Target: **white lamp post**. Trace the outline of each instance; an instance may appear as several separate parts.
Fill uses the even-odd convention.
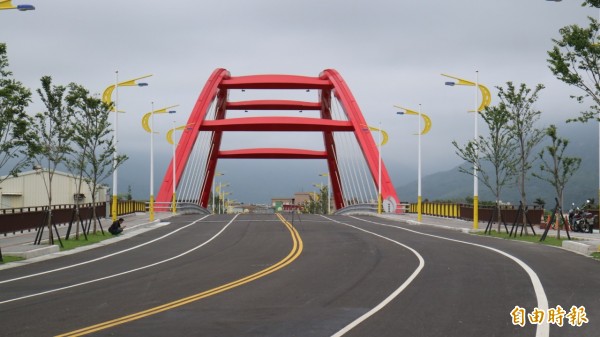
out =
[[[474,134],[475,152],[476,160],[478,157],[479,149],[477,145],[478,141],[478,120],[479,112],[491,103],[491,96],[489,90],[484,86],[479,84],[478,79],[478,71],[476,71],[476,81],[475,83],[455,77],[443,74],[441,75],[459,80],[456,82],[446,82],[445,84],[450,86],[459,85],[475,86]],[[478,214],[478,173],[476,163],[474,163],[473,168],[473,210],[473,228],[478,230],[478,221],[479,223]],[[482,101],[479,105],[479,90],[482,95]]]
[[[431,121],[429,117],[421,112],[421,104],[419,104],[419,108],[418,112],[398,106],[394,106],[406,111],[398,112],[396,113],[401,115],[404,114],[417,115],[419,116],[418,131],[417,133],[418,137],[418,190],[417,207],[418,221],[421,222],[422,220],[422,194],[421,183],[422,179],[421,150],[421,135],[426,134],[431,127]],[[425,127],[421,131],[421,118],[425,122]]]
[[[152,129],[154,125],[154,115],[161,113],[175,113],[175,111],[168,111],[168,109],[179,106],[177,105],[171,106],[156,110],[154,110],[154,102],[151,103],[152,110],[144,115],[142,118],[142,125],[145,130],[150,133],[150,186],[149,209],[149,215],[150,221],[154,221],[154,192],[153,194],[154,186],[154,167],[153,144],[153,140],[154,130]],[[150,118],[150,125],[148,125],[149,121]]]
[[[118,179],[118,127],[118,87],[123,86],[138,86],[143,87],[149,85],[146,83],[136,83],[136,81],[145,78],[152,76],[153,75],[148,75],[122,82],[119,82],[118,77],[118,71],[115,71],[116,75],[115,84],[108,87],[104,90],[102,97],[102,101],[107,104],[111,104],[112,100],[111,101],[112,92],[115,91],[115,98],[113,110],[115,113],[114,123],[113,140],[114,148],[112,185],[113,183],[112,192],[111,215],[114,222],[117,218],[117,197],[118,193],[117,189]]]
[[[388,137],[387,133],[381,129],[381,123],[379,123],[379,128],[369,126],[368,129],[372,131],[376,131],[379,132],[378,153],[379,151],[378,166],[378,214],[382,213],[382,186],[381,188],[382,162],[381,147],[387,143]]]
[[[213,179],[213,185],[212,202],[212,209],[213,215],[215,212],[215,195],[216,195],[215,191],[215,187],[216,183],[215,184],[215,179],[214,177]],[[225,173],[216,172],[215,175],[215,177],[218,176],[223,176],[224,174]],[[218,189],[219,191],[220,189],[220,184]]]
[[[172,196],[172,213],[175,214],[176,212],[176,158],[175,143],[172,137],[174,131],[183,130],[189,130],[188,126],[193,124],[184,125],[184,126],[175,127],[175,119],[173,119],[173,128],[167,132],[166,138],[168,143],[172,145],[172,163],[173,161],[172,170],[172,182],[173,186],[172,191],[173,195]],[[175,111],[169,111],[169,113],[175,113]]]

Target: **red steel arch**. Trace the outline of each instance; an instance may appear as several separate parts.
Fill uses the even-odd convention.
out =
[[[218,68],[210,76],[196,102],[188,121],[192,129],[183,132],[176,150],[176,163],[175,182],[172,176],[173,161],[168,167],[156,199],[158,203],[171,201],[173,185],[179,183],[194,145],[200,132],[212,132],[211,145],[207,160],[206,170],[200,191],[200,205],[207,208],[218,159],[240,158],[319,159],[327,161],[335,207],[340,209],[346,206],[343,197],[340,174],[335,158],[336,148],[333,132],[353,132],[357,140],[375,185],[379,187],[379,158],[378,149],[359,107],[350,90],[339,73],[333,69],[326,69],[317,77],[290,75],[256,75],[232,77],[226,69]],[[229,131],[249,131],[322,132],[325,151],[285,148],[256,148],[222,151],[220,147],[223,133]],[[320,102],[307,102],[287,100],[258,100],[238,102],[228,102],[228,93],[229,89],[311,89],[320,90]],[[313,110],[320,111],[320,118],[270,117],[226,118],[226,110]],[[382,199],[393,198],[399,206],[399,200],[384,163],[382,161],[381,174]],[[333,120],[331,109],[332,92],[340,103],[349,121]],[[207,120],[206,116],[214,100],[216,100],[216,116],[214,120]]]

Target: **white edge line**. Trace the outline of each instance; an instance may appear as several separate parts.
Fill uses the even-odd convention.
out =
[[[393,300],[405,289],[410,285],[424,267],[425,262],[421,255],[414,249],[399,242],[384,236],[352,225],[337,221],[327,217],[324,218],[339,224],[354,228],[392,242],[405,248],[412,252],[419,259],[419,265],[411,275],[393,292],[376,306],[331,336],[334,337],[338,337],[342,336],[364,321],[375,314],[382,309]]]
[[[367,220],[351,216],[349,216],[355,219],[366,222],[383,226],[391,227],[422,235],[470,245],[490,250],[505,256],[512,260],[522,268],[523,268],[530,278],[536,295],[537,303],[537,308],[545,312],[548,310],[548,301],[541,281],[533,269],[521,260],[516,257],[496,248],[486,246],[479,244],[444,237],[420,232],[406,228],[401,227]],[[537,325],[536,332],[536,337],[548,337],[550,328],[547,321]]]
[[[2,284],[24,279],[43,275],[72,268],[95,262],[117,255],[133,250],[152,243],[165,238],[181,230],[193,225],[198,222],[204,220],[208,215],[207,215],[202,218],[196,220],[189,224],[179,228],[162,236],[139,245],[120,251],[90,260],[79,263],[58,268],[42,272],[27,275],[11,279],[0,281],[0,284]]]
[[[123,272],[99,278],[75,284],[59,288],[53,289],[38,293],[28,295],[16,298],[3,301],[0,302],[0,305],[33,297],[39,296],[85,285],[120,276],[138,271],[156,266],[173,260],[188,254],[198,249],[207,244],[213,240],[223,232],[236,219],[238,215],[236,214],[221,230],[212,237],[206,241],[201,244],[186,251],[180,254],[157,262],[144,266],[133,269]],[[200,221],[200,219],[196,221]]]

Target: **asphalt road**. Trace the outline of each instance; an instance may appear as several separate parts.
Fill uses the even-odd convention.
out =
[[[600,262],[557,248],[478,236],[433,227],[408,225],[375,217],[322,216],[304,215],[283,221],[275,215],[215,215],[203,217],[188,215],[171,218],[169,224],[122,241],[71,255],[0,271],[0,336],[75,336],[79,335],[108,336],[460,336],[600,336]],[[565,309],[564,323],[536,324],[526,320],[522,326],[513,324],[519,316],[510,314],[516,308],[531,314],[536,308],[547,315],[559,306]],[[577,317],[571,325],[567,317]],[[572,306],[580,310],[569,314]]]

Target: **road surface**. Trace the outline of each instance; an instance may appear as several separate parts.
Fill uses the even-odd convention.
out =
[[[186,215],[173,217],[163,226],[128,239],[75,254],[0,271],[0,336],[406,336],[597,336],[600,329],[600,262],[558,248],[479,236],[427,226],[417,226],[375,217],[296,215],[274,215]],[[533,313],[545,313],[542,323],[526,318]],[[561,307],[566,312],[547,324],[548,314],[559,313]]]

